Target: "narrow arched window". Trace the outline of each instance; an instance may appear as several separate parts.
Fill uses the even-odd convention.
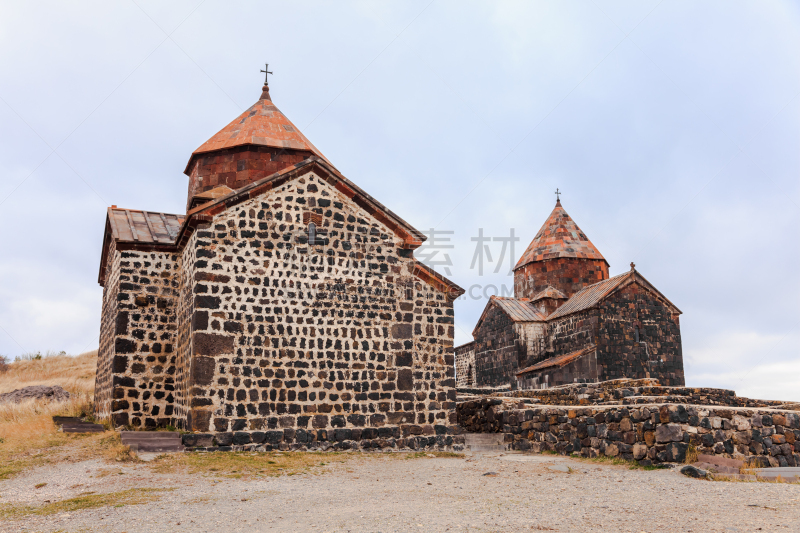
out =
[[[311,245],[315,245],[316,243],[316,226],[312,221],[308,226],[308,244]]]
[[[640,342],[640,333],[639,326],[637,325],[634,326],[635,342]]]

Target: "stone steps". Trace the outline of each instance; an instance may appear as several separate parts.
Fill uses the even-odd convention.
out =
[[[464,435],[465,439],[465,449],[474,452],[502,452],[508,450],[504,442],[504,434],[500,433],[468,433]]]
[[[756,475],[759,479],[773,481],[777,480],[778,477],[785,481],[795,483],[800,482],[800,467],[775,467],[771,468],[763,468],[755,469]]]
[[[104,432],[105,430],[103,425],[86,422],[79,418],[75,417],[68,417],[54,416],[52,418],[54,423],[59,426],[62,432],[67,433],[95,433]]]
[[[132,451],[139,452],[181,452],[185,449],[182,443],[181,435],[177,432],[148,432],[124,431],[120,433],[123,445],[130,446]]]

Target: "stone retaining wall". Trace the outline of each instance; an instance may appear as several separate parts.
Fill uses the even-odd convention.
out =
[[[675,404],[653,404],[639,407],[611,406],[574,407],[542,406],[526,409],[521,402],[496,398],[478,399],[457,404],[458,422],[466,432],[489,433],[506,433],[506,440],[514,450],[541,452],[551,450],[563,454],[579,454],[586,457],[607,456],[636,460],[643,464],[684,461],[689,450],[705,454],[739,458],[759,466],[800,466],[800,412]]]

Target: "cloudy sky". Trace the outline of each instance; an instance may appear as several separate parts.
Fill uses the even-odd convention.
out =
[[[585,1],[223,2],[216,0],[169,2],[119,0],[98,2],[3,2],[0,15],[0,355],[50,350],[77,353],[97,347],[102,290],[97,284],[103,227],[108,205],[180,213],[186,204],[187,177],[182,173],[191,152],[258,99],[265,61],[274,73],[270,85],[275,103],[345,175],[422,231],[439,230],[451,262],[449,277],[478,296],[511,287],[509,249],[498,268],[502,241],[490,241],[481,276],[473,262],[477,236],[517,237],[514,262],[552,210],[558,186],[564,207],[606,257],[613,275],[626,271],[630,262],[684,312],[681,318],[687,385],[731,388],[750,397],[800,400],[800,326],[798,261],[800,257],[800,12],[797,2],[675,1]],[[456,303],[456,343],[466,342],[485,304],[483,296]]]

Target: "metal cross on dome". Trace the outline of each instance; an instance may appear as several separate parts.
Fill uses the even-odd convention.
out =
[[[561,193],[557,187],[555,193],[557,196],[557,201],[560,201],[560,194],[562,194],[562,191]]]
[[[268,63],[265,63],[265,70],[260,70],[260,72],[265,73],[265,85],[268,85],[268,76],[269,74],[273,74],[272,72],[268,70]]]

